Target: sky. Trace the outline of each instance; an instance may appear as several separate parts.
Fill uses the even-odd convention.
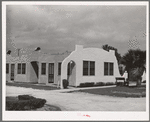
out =
[[[29,5],[7,5],[6,8],[6,49],[15,52],[15,49],[20,48],[28,48],[33,49],[37,47],[40,47],[42,51],[50,53],[59,53],[67,51],[73,51],[76,44],[85,46],[83,48],[89,47],[93,47],[100,48],[104,45],[107,44],[114,47],[118,49],[118,53],[124,55],[132,45],[141,49],[142,50],[146,50],[146,6],[119,6],[87,5]]]

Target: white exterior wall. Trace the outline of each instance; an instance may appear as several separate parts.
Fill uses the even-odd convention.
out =
[[[108,54],[104,54],[104,56],[101,52],[101,55],[93,55],[94,54],[93,49],[93,53],[92,55],[90,50],[91,49],[85,50],[84,50],[80,56],[81,57],[83,58],[80,58],[80,63],[78,63],[77,70],[76,83],[77,87],[80,83],[89,82],[115,82],[115,77],[118,76],[116,77],[120,76],[118,68],[118,66],[117,62],[116,57],[109,53]],[[95,75],[93,76],[83,76],[83,60],[88,61],[95,61]],[[114,63],[114,69],[113,76],[104,76],[104,62],[110,62]],[[98,53],[100,53],[99,51]]]
[[[48,83],[48,78],[49,70],[48,72],[49,64],[50,63],[54,63],[54,83],[52,84],[58,84],[59,81],[60,83],[60,75],[58,75],[58,63],[63,61],[64,58],[68,56],[69,55],[65,56],[67,55],[43,55],[41,56],[40,56],[38,60],[39,60],[39,78],[38,83],[46,83],[44,84],[48,85],[53,83]],[[41,65],[42,63],[46,63],[46,75],[41,75]]]
[[[39,62],[39,76],[38,83],[44,83],[44,84],[48,83],[48,63],[44,62]],[[41,74],[41,67],[42,63],[46,63],[46,74],[44,75]]]
[[[35,60],[36,62],[37,58],[35,57],[34,57],[30,56],[32,57],[24,55],[20,57],[13,57],[10,55],[9,54],[6,58],[6,63],[9,63],[9,74],[6,74],[6,81],[10,81],[11,71],[11,64],[15,64],[14,77],[14,81],[25,82],[33,82],[31,81],[30,81],[30,77],[32,77],[32,73],[30,76],[30,61]],[[26,73],[24,74],[18,74],[17,72],[18,68],[17,70],[18,64],[19,63],[25,63],[26,65]]]
[[[73,51],[66,59],[65,58],[62,64],[61,71],[62,73],[61,78],[61,82],[63,79],[67,79],[67,65],[72,59],[76,64],[76,85],[77,87],[80,83],[91,82],[115,82],[115,77],[119,77],[120,75],[116,58],[114,52],[115,51],[112,51],[108,52],[102,49],[96,48],[87,48],[83,49],[82,46],[78,46],[77,44],[76,49],[77,50]],[[83,76],[83,63],[84,59],[86,61],[95,61],[95,76]],[[110,62],[114,63],[114,72],[113,76],[104,76],[104,62]],[[61,89],[62,87],[62,82],[61,84]]]
[[[30,80],[28,78],[30,71],[30,67],[29,62],[19,62],[15,64],[15,80],[13,81],[24,82],[30,82]],[[18,74],[17,72],[18,68],[17,70],[18,64],[19,63],[25,63],[26,65],[26,70],[25,74]]]
[[[38,83],[43,83],[47,85],[49,84],[48,81],[48,73],[49,63],[54,63],[54,56],[45,55],[41,55],[43,56],[39,57],[38,61],[39,59],[39,78]],[[41,68],[42,63],[46,63],[46,74],[44,75],[41,74],[41,70],[42,66]],[[55,67],[55,66],[54,65],[54,67]]]

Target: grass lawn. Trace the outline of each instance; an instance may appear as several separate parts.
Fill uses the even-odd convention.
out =
[[[83,92],[92,94],[101,95],[113,96],[118,97],[146,97],[146,85],[138,87],[127,87],[123,86],[119,87],[119,86],[117,87],[105,88],[89,89],[82,90],[76,91],[72,91],[75,92]]]
[[[23,87],[28,88],[38,89],[43,90],[56,90],[60,88],[55,87],[42,85],[38,85],[31,83],[19,83],[21,82],[13,83],[7,82],[6,85],[9,86]]]

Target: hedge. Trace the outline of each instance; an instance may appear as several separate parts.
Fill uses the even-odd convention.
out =
[[[94,85],[97,86],[105,86],[107,84],[103,82],[98,82]]]
[[[107,81],[106,86],[110,85],[114,85],[116,84],[112,82],[108,82]]]
[[[36,99],[35,97],[27,95],[18,95],[18,99],[21,100],[25,100]]]
[[[88,82],[84,83],[80,83],[80,87],[90,87],[94,86],[94,82]]]
[[[87,87],[98,86],[102,86],[115,85],[115,83],[113,82],[106,82],[108,83],[102,82],[95,82],[97,83],[91,82],[86,82],[84,83],[80,83],[79,87]]]
[[[18,98],[18,100],[16,100],[6,99],[6,110],[29,110],[43,107],[46,102],[46,100],[45,99],[35,98],[31,96],[27,95],[19,95]]]

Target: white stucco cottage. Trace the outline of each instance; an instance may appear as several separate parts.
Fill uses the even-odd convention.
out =
[[[84,47],[80,45],[76,45],[76,49],[67,57],[63,60],[61,70],[61,89],[62,87],[62,83],[63,79],[68,79],[69,83],[69,85],[75,86],[79,86],[81,84],[79,83],[92,82],[115,82],[115,77],[120,77],[120,73],[119,73],[117,61],[115,56],[115,52],[112,50],[111,50],[108,52],[102,49],[96,48],[82,48]],[[70,69],[70,74],[68,77],[67,72],[67,68],[69,65]]]
[[[82,45],[76,45],[75,50],[69,54],[68,53],[59,55],[55,55],[41,54],[37,52],[35,53],[37,54],[28,55],[27,58],[19,57],[18,56],[18,60],[10,56],[9,59],[7,56],[6,62],[7,60],[6,69],[6,80],[9,81],[13,80],[15,81],[30,82],[43,83],[47,85],[52,84],[60,84],[60,87],[63,88],[62,83],[63,79],[67,79],[69,81],[69,85],[72,86],[79,86],[81,82],[82,83],[89,82],[115,82],[115,77],[120,77],[117,61],[115,55],[115,53],[112,49],[108,52],[102,49],[98,48],[85,48],[84,49]],[[13,75],[13,71],[14,73],[14,77],[12,77]],[[27,59],[29,60],[24,60]]]

